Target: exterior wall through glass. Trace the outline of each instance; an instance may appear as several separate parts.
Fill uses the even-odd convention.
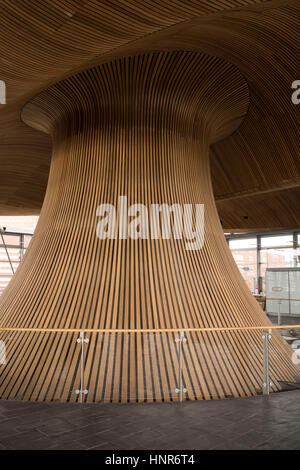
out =
[[[30,241],[32,237],[32,234],[18,233],[12,232],[0,231],[0,297],[5,289],[6,288],[17,269],[29,245]]]
[[[297,283],[294,279],[300,279],[300,229],[296,230],[277,232],[246,234],[228,234],[226,235],[232,254],[243,277],[249,288],[254,295],[266,296],[266,309],[268,313],[273,313],[277,315],[279,310],[282,315],[295,316],[300,315],[300,292],[297,291]],[[284,279],[289,279],[289,282],[278,282]],[[277,285],[274,279],[278,280]]]

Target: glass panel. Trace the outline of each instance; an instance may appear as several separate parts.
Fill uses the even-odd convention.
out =
[[[229,240],[229,245],[230,249],[234,250],[245,249],[251,249],[256,248],[257,244],[257,239],[255,238],[245,238],[241,239],[237,239]]]
[[[266,270],[269,268],[281,268],[294,267],[296,262],[296,254],[295,250],[291,249],[268,249],[266,250],[261,250],[261,273],[263,281],[263,287],[264,293],[266,290],[266,286],[265,282]]]
[[[6,259],[6,261],[2,261],[1,264],[1,268],[0,270],[1,274],[11,274],[12,272],[11,266],[12,265],[15,272],[19,264],[19,262],[15,262],[11,260],[11,265],[10,262]]]
[[[288,271],[276,271],[270,270],[266,272],[266,312],[270,315],[276,317],[279,323],[282,323],[281,319],[278,316],[290,314],[289,293],[289,280]]]
[[[264,247],[274,247],[279,246],[277,247],[286,246],[293,246],[293,236],[291,235],[285,235],[283,236],[274,236],[262,237],[261,240],[261,246]]]
[[[291,390],[300,388],[300,329],[294,328],[288,328],[276,331],[272,331],[272,337],[269,346],[270,370],[270,378],[271,382],[275,382],[275,385],[278,384],[279,390]],[[284,354],[288,366],[285,372],[279,371],[278,366],[279,359],[283,357]],[[274,379],[274,373],[278,377],[277,382]],[[283,351],[282,344],[284,344],[284,349]]]
[[[299,315],[299,319],[298,323],[300,323],[300,270],[292,270],[290,271],[289,272],[289,277],[290,299],[290,311],[291,315]]]
[[[20,242],[20,237],[17,235],[8,235],[4,233],[3,236],[5,244],[9,246],[19,246]],[[0,242],[1,246],[3,246],[2,242],[2,238],[0,238]]]
[[[230,331],[184,332],[184,341],[180,342],[180,332],[160,333],[93,333],[85,334],[83,344],[79,333],[57,332],[0,332],[0,398],[13,398],[19,400],[44,401],[74,401],[95,402],[144,402],[179,401],[181,388],[184,399],[194,400],[249,396],[263,393],[263,381],[266,376],[266,360],[264,363],[264,330],[235,330]],[[269,377],[271,384],[271,391],[279,391],[288,388],[300,387],[300,329],[290,327],[277,331],[273,330],[268,344],[269,360]]]
[[[241,273],[245,281],[252,293],[258,294],[257,271],[257,254],[256,250],[249,250],[245,251],[233,251],[232,254]]]
[[[17,248],[10,248],[8,247],[6,252],[5,247],[0,247],[0,260],[3,261],[7,261],[7,253],[8,251],[10,259],[13,261],[19,261],[20,253],[19,249]]]
[[[21,260],[20,238],[19,236],[11,235],[4,234],[5,246],[2,242],[2,239],[0,239],[0,295],[1,295],[11,279],[11,275],[16,272],[18,267]]]
[[[295,251],[295,267],[300,267],[300,247],[298,247]]]
[[[179,385],[179,347],[175,340],[179,335],[175,333],[95,333],[87,335],[89,342],[86,350],[85,363],[84,383],[88,392],[85,398],[86,402],[141,402],[152,401],[156,402],[167,401],[179,401],[179,395],[176,391]]]
[[[0,332],[1,363],[0,368],[0,397],[4,399],[8,397],[18,400],[45,401],[75,401],[79,399],[74,390],[80,388],[80,350],[76,341],[76,335],[72,333],[62,333],[16,332]]]
[[[265,250],[261,250],[261,263],[265,265],[269,268],[284,267],[294,267],[294,263],[296,254],[293,249],[269,249]]]
[[[28,248],[30,242],[32,238],[32,236],[30,235],[24,235],[24,247],[27,248]]]
[[[263,364],[262,333],[258,331],[231,331],[215,332],[190,332],[186,333],[187,341],[184,346],[185,351],[183,372],[184,378],[184,385],[187,390],[186,399],[209,399],[239,397],[262,393],[263,373]],[[196,362],[201,373],[195,375],[192,364]]]

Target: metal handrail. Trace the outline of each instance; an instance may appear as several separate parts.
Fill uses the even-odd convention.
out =
[[[269,300],[280,301],[278,300],[282,301],[280,300],[289,301],[300,301],[300,299],[295,299],[291,298],[285,299],[287,298],[274,298],[266,297],[266,300]]]

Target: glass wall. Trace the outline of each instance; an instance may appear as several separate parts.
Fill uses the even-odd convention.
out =
[[[280,268],[297,267],[296,259],[297,251],[292,248],[283,249],[277,248],[279,249],[267,249],[261,250],[261,273],[263,284],[263,291],[265,292],[266,288],[265,284],[266,270],[269,268]]]
[[[252,236],[249,234],[240,234],[226,235],[233,256],[239,269],[247,284],[253,294],[265,294],[266,286],[265,282],[266,272],[267,268],[287,268],[300,267],[300,229],[299,231],[265,233],[256,234]]]
[[[256,251],[249,251],[244,253],[233,253],[234,258],[236,262],[245,281],[252,293],[258,293],[257,272],[257,258]]]
[[[285,268],[300,267],[300,229],[296,231],[264,233],[248,234],[225,234],[229,244],[232,254],[243,277],[251,292],[256,295],[265,294],[266,288],[265,280],[267,268]],[[8,284],[23,257],[32,237],[32,234],[26,233],[2,232],[3,240],[0,236],[0,295]]]
[[[0,297],[4,290],[9,283],[17,269],[24,255],[32,237],[32,235],[28,234],[8,232],[0,232]]]
[[[241,239],[235,239],[229,240],[229,246],[232,252],[233,256],[240,271],[246,283],[253,294],[258,293],[258,283],[257,260],[257,238],[243,238]]]

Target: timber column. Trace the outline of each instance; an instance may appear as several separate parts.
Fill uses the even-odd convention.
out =
[[[249,99],[247,85],[237,69],[221,59],[191,52],[150,52],[136,57],[125,57],[81,73],[52,86],[31,100],[23,109],[22,118],[27,124],[53,136],[53,153],[47,192],[34,238],[16,275],[0,301],[0,326],[36,328],[60,328],[143,329],[185,328],[268,325],[268,320],[248,290],[227,247],[217,213],[210,179],[209,152],[211,144],[228,136],[240,126],[247,112]],[[88,390],[87,401],[129,401],[176,400],[175,390],[178,385],[177,356],[174,333],[110,333],[92,334],[86,352],[85,386]],[[183,382],[189,399],[253,395],[261,387],[262,373],[260,351],[261,333],[188,333],[183,358]],[[75,390],[81,370],[74,335],[17,333],[2,336],[7,341],[10,360],[0,374],[1,397],[37,400],[76,400]],[[152,204],[204,205],[204,243],[201,249],[187,250],[187,239],[162,239],[120,237],[117,225],[116,238],[98,239],[99,205],[109,204],[117,208],[120,195],[127,197],[127,205],[144,204],[150,213]],[[276,354],[271,362],[273,389],[280,388],[278,379],[293,380],[295,370],[291,362],[289,349],[278,336],[274,338]]]

